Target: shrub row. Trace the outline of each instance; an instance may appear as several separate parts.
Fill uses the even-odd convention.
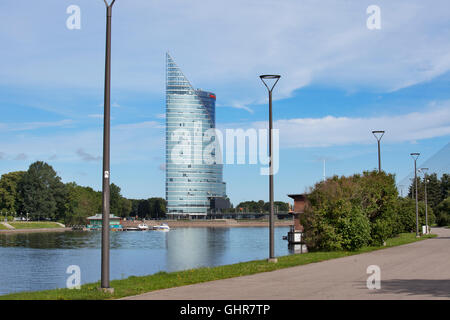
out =
[[[407,198],[400,198],[395,184],[395,176],[384,172],[370,171],[348,177],[340,177],[336,176],[316,184],[310,191],[308,197],[308,203],[301,221],[305,228],[305,240],[310,250],[357,250],[366,245],[382,245],[386,239],[394,237],[403,232],[415,232],[416,225],[415,201]],[[425,224],[425,206],[422,201],[419,206],[419,226]],[[436,221],[432,209],[428,206],[428,220],[429,226]]]

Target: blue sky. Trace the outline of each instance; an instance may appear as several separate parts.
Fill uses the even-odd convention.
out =
[[[450,134],[450,29],[448,1],[433,1],[433,7],[422,1],[320,1],[288,1],[257,0],[219,2],[202,0],[193,1],[173,0],[117,0],[113,12],[111,181],[121,186],[123,195],[133,198],[164,196],[165,177],[164,173],[165,51],[169,52],[195,87],[214,92],[217,96],[217,124],[219,128],[261,128],[267,125],[267,94],[257,75],[267,73],[279,73],[282,77],[274,92],[274,126],[280,129],[280,169],[275,178],[275,199],[289,201],[285,194],[302,192],[322,179],[322,159],[326,159],[326,175],[348,175],[377,167],[377,147],[371,130],[387,130],[382,142],[382,168],[402,179],[410,173],[413,165],[409,152],[421,152],[418,165],[447,145]],[[51,164],[64,180],[101,189],[101,161],[104,70],[105,8],[102,0],[44,0],[37,2],[22,0],[5,0],[0,3],[0,135],[0,174],[17,170],[26,170],[33,161],[42,160]],[[268,177],[260,175],[258,165],[226,165],[224,171],[228,195],[234,204],[244,200],[268,199]],[[366,8],[373,3],[381,8],[381,30],[368,30]],[[81,30],[69,30],[66,26],[68,5],[78,5],[81,9]],[[450,165],[444,158],[441,167]]]

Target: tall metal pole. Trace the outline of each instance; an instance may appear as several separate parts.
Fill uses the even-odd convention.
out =
[[[269,262],[277,262],[274,253],[274,201],[273,178],[273,152],[272,147],[273,143],[272,130],[272,91],[278,81],[280,77],[279,75],[261,75],[260,77],[262,81],[267,88],[269,93],[269,197],[270,205],[269,228]],[[270,89],[264,80],[268,79],[272,79],[276,80],[272,87]]]
[[[274,189],[273,182],[273,156],[272,145],[273,141],[272,130],[273,127],[272,122],[272,91],[269,91],[269,137],[270,135],[269,142],[269,168],[270,172],[269,177],[269,183],[270,193],[269,191],[270,209],[269,225],[270,233],[269,237],[270,239],[270,246],[269,259],[275,259],[274,252],[274,192],[273,187]]]
[[[103,169],[102,174],[103,178],[102,189],[102,240],[101,263],[101,288],[106,289],[110,288],[110,205],[110,97],[111,65],[111,27],[112,7],[115,1],[113,0],[110,5],[104,0],[106,7],[106,39],[105,62],[105,77],[104,100],[104,121],[103,144]]]
[[[426,171],[430,170],[428,169],[430,168],[420,168],[419,171],[424,173],[424,182],[425,200],[425,218],[426,234],[428,234],[428,226],[427,201],[427,175]]]
[[[424,184],[425,192],[425,208],[426,224],[426,233],[427,235],[429,231],[428,230],[428,222],[427,205],[427,174],[425,174],[424,180],[425,180],[424,182],[425,186]]]
[[[418,217],[418,196],[417,191],[418,193],[417,180],[417,175],[416,164],[416,160],[414,161],[415,173],[415,194],[416,212],[416,237],[420,236],[419,235]]]
[[[378,139],[378,167],[380,173],[381,171],[381,164],[380,149],[380,142]]]
[[[418,197],[417,178],[417,168],[416,163],[417,159],[420,154],[421,153],[411,153],[412,158],[413,156],[414,161],[415,185],[415,195],[416,213],[416,237],[420,237],[419,232],[418,212]]]

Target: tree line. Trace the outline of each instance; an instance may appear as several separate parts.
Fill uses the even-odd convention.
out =
[[[265,202],[262,200],[258,200],[260,201],[246,201],[239,203],[236,207],[237,212],[243,213],[247,212],[252,213],[269,213],[270,211],[270,202]],[[274,201],[274,211],[275,213],[280,212],[288,212],[289,210],[289,203],[278,201]]]
[[[29,170],[12,172],[2,175],[0,181],[0,216],[22,216],[34,220],[46,220],[61,221],[67,224],[86,224],[86,218],[101,212],[102,206],[102,193],[89,187],[79,186],[75,182],[63,183],[53,168],[45,162],[37,161],[29,166]],[[164,218],[166,213],[166,200],[161,198],[139,199],[128,199],[122,196],[120,187],[111,183],[110,190],[110,213],[120,217],[157,218]]]
[[[434,173],[427,176],[426,186],[427,196],[427,204],[432,208],[436,215],[436,223],[440,226],[450,225],[450,174],[443,174],[439,180],[436,173]],[[418,200],[423,202],[425,199],[425,179],[421,177],[418,177],[417,186],[417,190]],[[415,199],[415,181],[413,179],[409,187],[408,198]]]

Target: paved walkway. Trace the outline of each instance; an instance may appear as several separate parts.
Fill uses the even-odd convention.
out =
[[[450,299],[450,229],[440,228],[433,228],[432,232],[439,236],[436,238],[368,253],[269,272],[235,278],[214,281],[192,285],[155,291],[131,297],[125,299],[154,300],[183,300],[187,299],[204,300],[214,299],[221,300],[252,300],[279,299],[286,300],[311,299]],[[381,270],[381,289],[369,290],[365,284],[369,276],[366,272],[368,265],[378,265]]]
[[[5,222],[0,223],[6,227],[6,228],[10,230],[14,230],[15,228],[6,222]]]

